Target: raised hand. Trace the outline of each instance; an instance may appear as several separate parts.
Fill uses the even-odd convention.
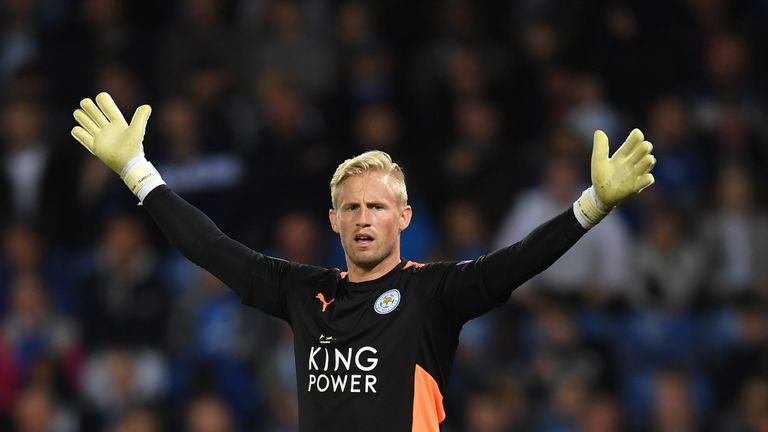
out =
[[[80,126],[74,127],[71,132],[73,137],[114,171],[122,176],[124,175],[123,169],[127,167],[130,161],[137,157],[144,157],[143,139],[151,109],[150,105],[143,105],[136,110],[130,125],[126,121],[122,114],[109,94],[103,92],[96,96],[96,104],[89,98],[83,99],[80,104],[81,108],[74,111],[74,117]]]
[[[73,115],[79,126],[75,126],[71,132],[72,136],[87,149],[121,177],[135,195],[142,200],[151,189],[164,183],[152,165],[146,160],[143,147],[143,140],[151,110],[149,104],[138,107],[129,125],[109,94],[102,92],[96,96],[96,104],[89,98],[82,99],[80,108],[75,110]]]
[[[599,130],[595,132],[591,164],[591,172],[592,186],[583,192],[581,196],[574,204],[575,214],[581,225],[587,228],[594,226],[608,214],[612,208],[628,197],[641,191],[654,183],[655,179],[650,172],[656,163],[656,159],[651,153],[653,147],[651,143],[645,140],[642,132],[638,129],[633,129],[625,141],[610,158],[608,139],[605,133]]]
[[[657,160],[651,153],[653,147],[651,143],[645,140],[642,132],[638,129],[634,129],[612,157],[609,157],[609,147],[608,138],[604,132],[599,130],[595,132],[591,166],[591,177],[595,193],[604,206],[611,208],[631,195],[640,192],[655,182],[654,177],[650,172]]]

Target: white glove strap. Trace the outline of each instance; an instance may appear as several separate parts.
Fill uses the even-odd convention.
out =
[[[141,153],[130,160],[123,168],[120,175],[123,180],[126,176],[134,167],[143,162],[147,162],[143,150]]]
[[[150,162],[145,159],[143,155],[140,155],[130,161],[122,171],[123,175],[121,175],[122,179],[134,194],[143,202],[144,198],[155,188],[165,183],[159,173]]]
[[[597,196],[593,186],[584,191],[579,198],[574,202],[573,209],[575,217],[585,229],[589,229],[596,225],[613,209],[605,205]]]

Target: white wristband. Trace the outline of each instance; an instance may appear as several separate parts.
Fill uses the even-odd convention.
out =
[[[124,175],[122,177],[124,182],[139,199],[141,202],[154,188],[166,184],[159,173],[150,162],[147,161],[142,155],[130,161],[123,170]]]
[[[584,229],[590,229],[599,223],[612,209],[608,207],[598,199],[593,186],[584,191],[579,198],[574,202],[573,207],[574,215]]]

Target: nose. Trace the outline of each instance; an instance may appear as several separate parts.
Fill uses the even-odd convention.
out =
[[[370,210],[368,209],[364,206],[362,206],[359,213],[358,214],[358,218],[355,224],[359,227],[366,227],[370,226]]]

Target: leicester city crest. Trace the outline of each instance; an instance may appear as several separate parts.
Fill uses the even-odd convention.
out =
[[[395,310],[399,304],[401,297],[401,293],[396,289],[392,289],[385,292],[379,296],[374,305],[374,310],[379,314],[387,314]]]

